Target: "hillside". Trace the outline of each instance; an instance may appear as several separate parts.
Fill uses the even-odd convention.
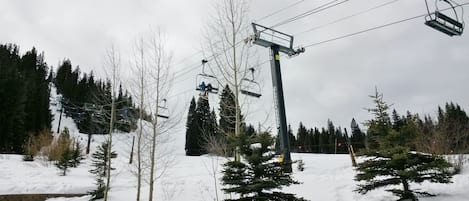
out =
[[[189,157],[184,155],[184,133],[172,133],[168,141],[160,144],[162,149],[171,150],[164,155],[166,159],[158,158],[160,162],[165,161],[171,161],[168,169],[158,180],[156,187],[156,200],[175,201],[183,201],[192,200],[199,201],[214,200],[216,194],[214,190],[213,169],[220,179],[223,159],[206,155],[198,157]],[[380,201],[396,199],[392,195],[382,189],[363,195],[353,192],[356,184],[353,180],[355,174],[348,155],[304,154],[292,154],[293,160],[302,159],[305,163],[305,170],[301,173],[294,168],[294,177],[303,184],[288,187],[285,191],[293,192],[309,200],[322,201],[342,201],[363,200]],[[39,159],[32,162],[23,162],[21,155],[0,155],[0,194],[68,193],[86,193],[94,188],[94,177],[88,172],[91,163],[89,155],[78,168],[72,168],[66,176],[59,176],[57,168],[52,164]],[[128,162],[133,133],[114,133],[114,148],[118,155],[113,164],[116,169],[113,173],[110,194],[110,201],[126,201],[135,199],[136,189],[136,178],[132,172],[133,168]],[[448,185],[423,183],[422,185],[414,185],[410,187],[426,190],[439,196],[422,199],[424,201],[441,201],[445,200],[464,201],[469,198],[469,167],[465,166],[463,173],[454,177],[453,183]],[[68,127],[72,136],[80,140],[82,144],[86,144],[87,135],[80,134],[72,119],[63,116],[62,121],[62,127]],[[57,129],[58,121],[58,114],[57,109],[60,105],[52,101],[51,108],[54,115],[53,128]],[[105,139],[105,135],[94,135],[91,152]],[[49,199],[49,201],[57,201],[70,200],[84,201],[90,198],[86,196],[78,198],[59,198]],[[143,190],[143,201],[147,198],[146,193],[148,189],[146,184]],[[228,198],[222,192],[218,191],[219,199]],[[51,92],[53,101],[57,99],[54,88]],[[218,178],[218,189],[222,188]]]

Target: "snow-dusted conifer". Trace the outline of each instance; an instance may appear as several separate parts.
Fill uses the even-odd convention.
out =
[[[369,109],[376,117],[368,122],[368,133],[372,133],[371,139],[373,146],[369,147],[370,151],[366,155],[368,159],[358,164],[355,180],[361,181],[356,190],[360,193],[364,194],[372,190],[379,188],[393,186],[402,184],[402,189],[396,188],[386,190],[401,198],[398,200],[410,200],[414,201],[418,200],[417,194],[427,196],[432,194],[425,192],[418,192],[410,188],[410,183],[421,183],[425,181],[436,183],[449,183],[452,176],[448,170],[451,165],[440,156],[411,151],[409,149],[412,139],[410,136],[414,136],[417,131],[414,120],[413,122],[411,117],[402,124],[402,129],[396,130],[391,123],[388,111],[389,106],[382,98],[382,94],[377,92],[372,96],[377,108]]]
[[[108,154],[109,141],[104,141],[98,148],[96,152],[92,154],[92,166],[95,168],[89,171],[89,172],[95,175],[96,179],[96,181],[97,189],[94,190],[89,193],[92,195],[92,200],[94,200],[104,198],[104,192],[106,188],[104,180],[106,177],[108,164],[108,156],[112,155],[111,156],[116,154],[116,153],[112,151],[111,154]],[[111,171],[115,169],[111,167]]]
[[[283,171],[282,164],[273,160],[274,154],[270,148],[273,144],[274,140],[267,132],[256,136],[249,136],[241,134],[237,136],[232,136],[235,145],[239,146],[241,155],[244,160],[236,161],[228,161],[224,166],[222,181],[225,186],[223,189],[226,193],[234,193],[240,196],[239,198],[227,199],[228,201],[241,200],[263,200],[282,201],[286,200],[293,201],[305,200],[302,198],[297,198],[294,194],[286,193],[276,190],[292,184],[298,184],[298,182],[292,179],[290,174]]]

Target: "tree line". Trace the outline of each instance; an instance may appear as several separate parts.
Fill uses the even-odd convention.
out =
[[[403,116],[394,109],[387,119],[372,120],[384,122],[397,132],[405,133],[396,139],[407,144],[410,149],[427,153],[444,154],[465,153],[469,152],[469,118],[466,112],[457,104],[451,102],[437,108],[438,114],[436,118],[426,115],[421,118],[419,114],[414,114],[408,111]],[[319,127],[307,128],[301,121],[296,132],[288,125],[289,144],[292,152],[307,153],[322,153],[329,154],[336,153],[340,154],[348,153],[348,145],[352,145],[356,152],[363,152],[377,147],[377,139],[383,138],[387,131],[379,128],[374,128],[374,124],[368,123],[364,125],[368,130],[363,132],[356,120],[352,119],[350,126],[350,132],[346,129],[335,126],[331,120],[327,120],[327,127],[317,128]],[[214,109],[210,108],[208,99],[199,96],[198,101],[193,97],[190,103],[186,126],[186,155],[201,155],[210,152],[207,141],[214,137],[226,144],[226,137],[234,132],[235,114],[233,92],[226,85],[220,96],[218,120]],[[242,121],[242,131],[249,135],[257,134],[252,125],[247,125]]]
[[[44,53],[38,53],[35,47],[23,54],[19,54],[19,46],[12,44],[0,45],[0,143],[0,153],[24,153],[27,141],[31,138],[35,137],[45,130],[48,132],[51,127],[52,116],[49,107],[50,88],[49,84],[51,77],[48,73],[49,68],[44,59]]]
[[[111,110],[111,101],[112,97],[111,90],[111,81],[107,80],[95,79],[93,72],[82,74],[79,67],[73,68],[70,60],[64,60],[58,67],[54,82],[58,93],[62,94],[61,102],[66,115],[72,117],[81,133],[90,134],[97,134],[95,133],[106,134],[109,132],[109,126]],[[127,91],[123,92],[122,85],[119,85],[119,90],[116,102],[116,112],[115,116],[116,122],[115,128],[125,132],[129,132],[136,129],[136,125],[137,111],[134,106],[131,95]]]
[[[319,129],[318,127],[307,129],[301,121],[295,135],[291,129],[291,125],[288,126],[288,129],[290,148],[292,152],[307,153],[323,153],[327,154],[340,153],[348,153],[347,145],[351,144],[356,150],[365,148],[365,133],[361,130],[359,126],[354,119],[352,119],[351,126],[351,131],[350,138],[347,130],[340,127],[336,127],[331,120],[327,120],[327,127]]]

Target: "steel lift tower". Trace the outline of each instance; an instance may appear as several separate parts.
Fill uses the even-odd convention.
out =
[[[292,164],[290,152],[289,141],[287,130],[283,89],[281,76],[280,61],[280,57],[279,52],[285,53],[289,56],[295,56],[305,51],[303,47],[296,50],[293,49],[293,36],[286,34],[264,26],[252,22],[252,26],[254,31],[254,35],[248,38],[246,42],[251,42],[254,44],[269,48],[271,51],[271,68],[274,97],[277,115],[278,132],[280,139],[280,147],[283,158],[283,163],[285,172],[292,172]]]

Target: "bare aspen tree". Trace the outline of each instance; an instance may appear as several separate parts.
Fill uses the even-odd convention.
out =
[[[155,71],[151,75],[152,79],[155,81],[156,87],[155,95],[153,101],[155,102],[152,122],[152,126],[153,132],[150,159],[151,164],[150,171],[150,176],[149,201],[153,200],[155,169],[155,163],[156,141],[159,130],[158,125],[160,104],[161,104],[164,98],[162,98],[167,92],[167,88],[165,88],[169,81],[169,70],[171,57],[168,55],[166,53],[163,39],[160,31],[159,31],[149,39],[150,53],[150,64]]]
[[[113,45],[106,53],[105,64],[111,71],[111,110],[109,126],[109,142],[107,154],[107,161],[108,159],[106,170],[106,185],[104,195],[104,201],[108,201],[108,194],[110,183],[111,173],[110,175],[111,167],[112,132],[114,131],[115,116],[116,110],[115,104],[116,96],[116,86],[118,82],[119,78],[120,66],[120,55],[116,50]]]
[[[141,200],[141,188],[144,182],[149,184],[149,200],[152,201],[154,197],[155,182],[164,175],[166,169],[172,165],[175,160],[169,155],[173,150],[169,144],[170,140],[169,132],[174,128],[181,119],[183,115],[174,113],[168,114],[163,113],[170,110],[166,104],[167,96],[170,91],[172,78],[170,72],[171,56],[166,49],[165,39],[161,31],[157,30],[148,34],[144,35],[136,42],[133,69],[134,73],[132,85],[133,87],[132,93],[138,103],[139,113],[139,127],[137,131],[137,143],[136,148],[137,162],[134,173],[137,177],[137,201]]]
[[[246,76],[247,70],[250,67],[249,60],[250,55],[248,47],[243,41],[249,36],[247,18],[248,10],[248,3],[244,0],[222,0],[215,3],[216,14],[211,19],[208,24],[206,38],[207,46],[209,52],[213,57],[216,72],[220,75],[219,83],[226,83],[230,88],[234,89],[235,111],[235,135],[239,135],[241,131],[241,110],[239,93],[240,95],[240,83],[242,78]],[[240,157],[236,150],[235,160],[239,161]]]
[[[137,190],[136,201],[140,201],[142,181],[143,169],[142,164],[143,138],[142,140],[144,129],[144,116],[146,107],[145,107],[146,95],[145,91],[147,88],[147,83],[146,75],[147,71],[145,61],[145,49],[144,40],[142,36],[136,43],[135,48],[135,52],[134,69],[133,67],[135,77],[133,85],[136,86],[134,96],[138,101],[138,129],[136,133],[137,135],[136,153],[137,155],[137,168],[136,172],[137,178]]]

